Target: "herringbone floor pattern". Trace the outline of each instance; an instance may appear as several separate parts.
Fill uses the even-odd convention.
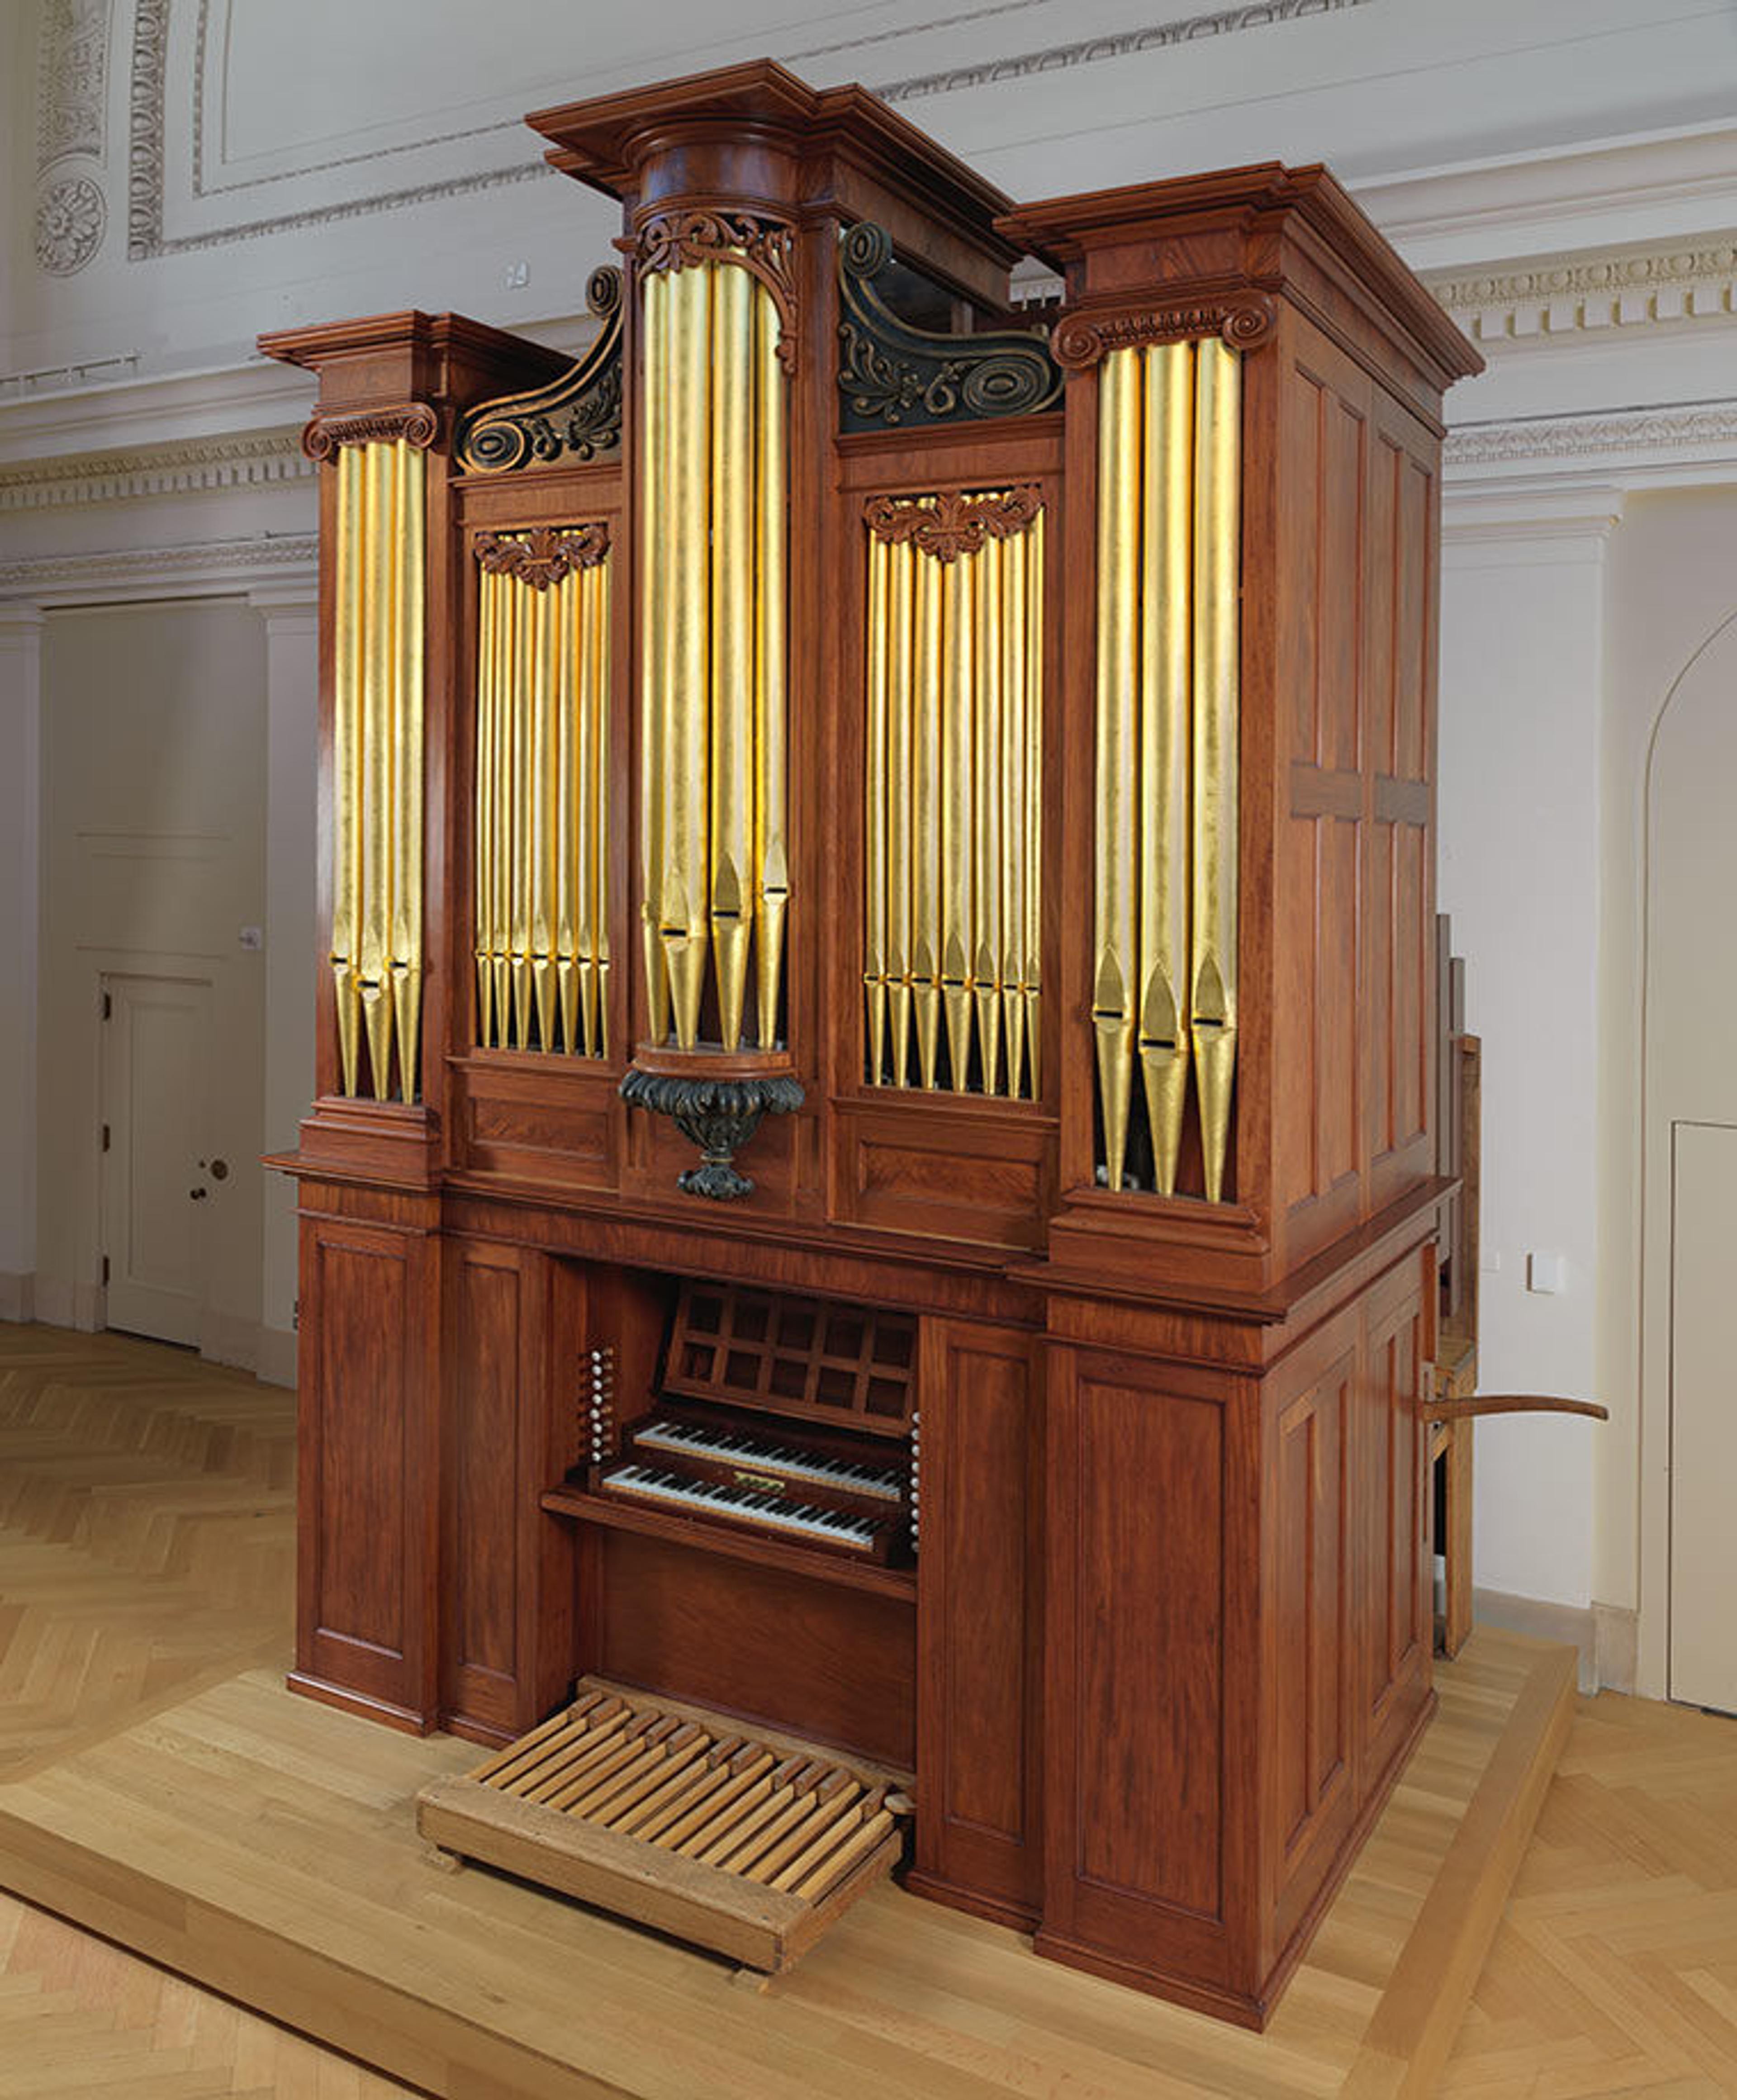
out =
[[[409,2090],[53,1918],[0,1896],[0,2100],[46,2100],[62,2094],[108,2095],[108,2100],[206,2100],[206,2096],[246,2096],[246,2100],[375,2100]]]
[[[1607,1694],[1580,1702],[1574,1727],[1439,2091],[1446,2096],[1530,2096],[1530,2100],[1593,2100],[1593,2096],[1646,2095],[1648,2100],[1727,2100],[1737,2093],[1737,1720]]]
[[[122,1336],[0,1325],[0,1783],[19,1777],[262,1660],[281,1665],[290,1652],[294,1547],[294,1395],[175,1351]],[[407,2089],[0,1893],[0,2100],[43,2100],[64,2093],[108,2094],[114,2100],[192,2100],[208,2095],[280,2096],[287,2100],[369,2100]]]
[[[294,1396],[175,1351],[122,1336],[0,1326],[0,1780],[13,1777],[241,1667],[287,1653],[293,1582]]]

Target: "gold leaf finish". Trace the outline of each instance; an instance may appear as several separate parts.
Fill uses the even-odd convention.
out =
[[[864,975],[869,1081],[1030,1099],[1036,1093],[1044,520],[1036,490],[877,499],[868,506]],[[923,516],[956,521],[966,514],[1023,521],[961,548],[952,531],[926,531]]]

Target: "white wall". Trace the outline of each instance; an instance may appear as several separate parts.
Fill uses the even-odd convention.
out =
[[[818,10],[786,0],[745,0],[727,20],[692,0],[647,13],[501,0],[484,15],[425,0],[112,0],[105,72],[60,68],[55,155],[43,157],[36,76],[69,11],[24,0],[0,15],[12,221],[0,258],[0,598],[24,611],[0,631],[0,851],[23,880],[30,869],[31,604],[59,609],[195,593],[235,599],[223,618],[251,623],[263,704],[266,1063],[254,1151],[290,1145],[311,1063],[309,976],[296,956],[312,911],[312,477],[294,445],[309,384],[250,352],[260,329],[420,303],[577,342],[580,287],[616,229],[611,206],[543,169],[524,109],[767,51],[815,82],[860,78],[1020,196],[1257,158],[1328,159],[1490,358],[1490,371],[1450,397],[1442,684],[1442,896],[1467,960],[1488,1093],[1484,1237],[1504,1266],[1485,1278],[1487,1385],[1598,1393],[1614,1410],[1608,1430],[1555,1421],[1487,1427],[1480,1438],[1479,1583],[1576,1606],[1655,1602],[1643,1506],[1637,1123],[1639,817],[1646,730],[1682,647],[1717,613],[1737,474],[1737,8],[1708,0],[1014,0],[937,12],[909,0]],[[29,1065],[29,1011],[0,1018],[0,1278],[35,1264],[29,1204],[9,1189],[29,1169],[29,1112],[8,1075]],[[263,1184],[257,1224],[261,1361],[288,1372],[294,1291],[290,1190]],[[35,219],[51,189],[70,181],[99,192],[107,221],[91,253],[36,258]],[[0,986],[29,983],[29,915],[0,934]],[[1565,1254],[1567,1288],[1551,1298],[1526,1291],[1525,1255]]]

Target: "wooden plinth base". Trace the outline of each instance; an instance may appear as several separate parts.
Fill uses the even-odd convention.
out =
[[[788,1973],[760,1992],[735,1988],[729,1965],[499,1874],[435,1872],[414,1826],[417,1793],[477,1765],[474,1745],[409,1737],[288,1693],[276,1672],[248,1671],[0,1789],[0,1886],[437,2095],[706,2094],[709,2100],[856,2100],[870,2093],[920,2093],[930,2100],[1067,2092],[1088,2071],[1094,2090],[1156,2096],[1310,2093],[1401,2094],[1456,2027],[1551,1768],[1573,1688],[1567,1652],[1480,1629],[1459,1662],[1437,1670],[1441,1706],[1262,2036],[1035,1959],[1023,1936],[878,1883]]]

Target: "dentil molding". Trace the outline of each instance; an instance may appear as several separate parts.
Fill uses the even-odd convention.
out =
[[[1497,268],[1426,273],[1424,280],[1439,304],[1477,341],[1582,339],[1593,332],[1696,322],[1737,315],[1737,233],[1663,243],[1633,244],[1534,258]]]
[[[302,451],[297,431],[220,437],[170,446],[55,459],[21,466],[0,467],[0,513],[50,509],[305,479],[316,475],[318,468]]]
[[[0,613],[7,596],[45,607],[187,595],[228,595],[255,592],[267,583],[293,583],[312,589],[317,575],[318,540],[313,535],[282,535],[253,538],[0,560]]]

